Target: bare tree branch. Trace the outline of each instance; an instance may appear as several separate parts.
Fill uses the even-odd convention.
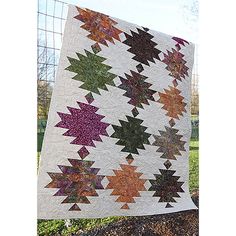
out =
[[[48,55],[47,48],[40,45],[44,45],[40,40],[39,38],[38,40],[38,52],[37,63],[38,61],[37,82],[38,102],[37,106],[38,110],[38,119],[47,119],[49,106],[50,104],[51,97],[52,91],[52,86],[48,80],[50,79],[48,78],[52,78],[54,71],[54,60],[53,55]]]

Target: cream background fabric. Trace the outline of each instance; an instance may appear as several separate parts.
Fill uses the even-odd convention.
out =
[[[83,146],[69,144],[75,138],[62,135],[66,130],[55,126],[60,120],[57,112],[69,113],[66,106],[78,108],[77,101],[88,103],[85,97],[88,91],[78,87],[83,83],[71,78],[76,74],[64,69],[70,65],[67,57],[77,58],[76,53],[86,55],[84,50],[92,52],[91,47],[95,42],[86,36],[90,33],[80,27],[84,23],[74,18],[78,13],[76,6],[70,6],[66,24],[55,86],[53,92],[41,156],[38,180],[38,219],[96,218],[111,216],[131,216],[161,214],[192,209],[196,208],[190,197],[188,181],[189,175],[188,167],[189,157],[189,141],[191,133],[190,112],[191,88],[191,74],[193,63],[194,47],[191,43],[181,48],[188,71],[189,76],[178,83],[178,88],[184,98],[186,112],[179,119],[175,119],[176,124],[174,128],[178,129],[183,136],[182,140],[186,142],[184,146],[186,151],[181,151],[181,155],[176,155],[176,160],[172,161],[170,169],[176,171],[175,175],[180,176],[179,181],[185,182],[182,186],[183,192],[178,193],[181,197],[175,198],[176,202],[170,204],[174,207],[166,208],[166,202],[159,202],[160,197],[153,197],[154,191],[140,191],[140,197],[134,197],[135,203],[128,203],[130,209],[125,210],[120,208],[124,203],[115,201],[119,196],[111,195],[112,189],[95,190],[99,195],[88,197],[90,204],[77,203],[81,211],[68,211],[72,203],[61,203],[67,196],[52,196],[60,189],[52,188],[45,188],[52,180],[46,172],[61,173],[57,165],[71,166],[67,158],[79,159],[77,151]],[[133,106],[127,102],[131,99],[124,96],[125,90],[107,84],[108,91],[100,89],[100,95],[93,92],[94,102],[90,104],[99,108],[97,113],[106,117],[101,121],[114,125],[120,126],[119,120],[127,121],[126,115],[132,116]],[[124,147],[116,144],[117,139],[101,135],[102,142],[94,141],[96,147],[86,147],[90,153],[85,160],[95,161],[92,167],[100,168],[99,175],[114,175],[113,169],[120,170],[120,164],[127,164],[126,157],[128,153],[120,150]],[[125,39],[123,32],[120,36],[121,41],[114,39],[115,44],[108,42],[108,47],[99,43],[101,50],[98,55],[108,59],[103,62],[113,68],[109,72],[116,74],[115,83],[117,87],[121,83],[118,76],[125,78],[124,73],[130,74],[130,70],[137,71],[136,67],[138,62],[132,59],[134,55],[126,50],[130,47],[121,42]],[[131,165],[138,167],[136,171],[144,174],[139,178],[148,179],[155,179],[153,174],[160,174],[159,169],[165,169],[163,164],[167,160],[159,157],[163,154],[156,151],[159,147],[144,144],[145,150],[139,149],[139,154],[133,154],[134,160]],[[144,120],[142,125],[147,127],[147,133],[159,135],[158,130],[164,130],[164,126],[169,126],[169,118],[166,114],[166,110],[162,109],[163,104],[157,102],[159,94],[154,94],[155,101],[149,101],[149,105],[144,104],[143,108],[137,108],[139,112],[137,118]],[[165,69],[166,64],[154,58],[155,63],[149,62],[150,66],[142,64],[144,69],[142,74],[148,77],[147,82],[152,84],[151,89],[162,92],[170,86],[174,78],[169,75],[169,71]],[[168,35],[152,30],[147,31],[155,37],[151,40],[158,44],[157,48],[163,52],[175,48],[176,42]],[[142,29],[141,27],[112,17],[118,24],[114,26],[130,35],[130,30],[137,32],[137,27]],[[111,125],[106,129],[110,136],[114,130]],[[106,177],[101,181],[105,188],[109,182]],[[146,180],[145,184],[146,190],[152,185]],[[153,144],[154,138],[150,135],[149,141]],[[160,59],[164,57],[161,52]]]

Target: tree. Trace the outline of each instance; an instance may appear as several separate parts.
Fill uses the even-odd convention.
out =
[[[186,0],[182,2],[182,6],[181,7],[183,11],[183,15],[184,19],[189,26],[193,29],[195,28],[193,27],[197,27],[198,18],[199,14],[199,0],[194,0],[190,2]]]
[[[187,27],[188,25],[190,32],[197,35],[198,27],[199,7],[199,0],[194,0],[190,1],[184,0],[183,2],[182,0],[181,8],[183,12],[183,16],[186,24]],[[194,114],[198,114],[199,110],[199,103],[198,96],[199,98],[198,89],[198,80],[199,76],[198,75],[197,64],[198,64],[197,60],[196,60],[195,63],[195,70],[192,79],[192,86],[191,105],[191,113]],[[195,53],[197,54],[197,48],[196,46],[195,49]],[[198,56],[198,54],[196,57],[196,59],[197,59]]]
[[[38,43],[38,52],[37,62],[38,66],[37,75],[37,86],[38,100],[37,109],[38,119],[47,119],[50,102],[51,98],[52,90],[52,83],[48,82],[48,77],[51,77],[53,72],[54,66],[52,62],[53,60],[53,56],[51,55],[47,55],[46,47],[43,47],[39,46],[40,45],[44,45],[42,44],[39,38]]]

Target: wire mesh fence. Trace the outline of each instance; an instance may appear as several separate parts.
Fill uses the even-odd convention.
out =
[[[38,23],[37,30],[38,34],[37,47],[37,62],[38,68],[37,72],[38,92],[38,119],[47,119],[47,115],[51,97],[53,87],[56,75],[56,72],[59,60],[59,56],[61,47],[63,33],[67,12],[67,3],[62,1],[56,0],[38,0]]]
[[[58,0],[38,0],[38,23],[37,30],[38,34],[37,47],[37,62],[38,68],[37,72],[38,98],[38,130],[40,130],[40,133],[44,132],[45,126],[45,120],[47,120],[47,116],[50,103],[51,96],[56,75],[62,41],[63,34],[68,8],[68,4],[77,4],[77,0],[66,0],[62,1]],[[194,120],[198,120],[198,79],[199,79],[197,63],[197,56],[198,46],[195,49],[195,63],[193,71],[192,82],[192,91],[191,112],[194,118]]]

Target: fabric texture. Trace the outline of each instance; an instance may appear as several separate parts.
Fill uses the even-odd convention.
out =
[[[90,10],[70,5],[66,24],[56,80],[53,92],[41,155],[38,182],[38,219],[95,218],[111,216],[131,216],[160,214],[181,211],[196,208],[190,197],[188,181],[189,143],[191,131],[190,112],[191,88],[191,76],[193,64],[194,45],[180,38],[171,36]]]

